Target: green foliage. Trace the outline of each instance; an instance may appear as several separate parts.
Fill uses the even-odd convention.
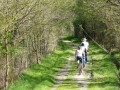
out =
[[[14,84],[7,90],[31,90],[29,89],[36,90],[44,90],[48,89],[49,90],[55,83],[55,73],[61,69],[65,65],[67,56],[71,53],[70,48],[69,46],[67,49],[67,47],[63,50],[60,48],[65,47],[63,45],[59,47],[59,50],[56,50],[55,53],[50,54],[45,58],[42,59],[41,64],[37,65],[32,65],[30,69],[25,70],[23,74],[21,74],[19,80],[15,81]]]
[[[110,49],[115,47],[119,47],[119,39],[118,39],[120,35],[119,31],[120,29],[119,23],[120,13],[119,14],[120,5],[118,1],[119,0],[91,0],[93,1],[87,0],[76,0],[76,6],[75,10],[76,18],[74,22],[76,24],[74,24],[76,35],[76,36],[80,37],[81,36],[83,37],[82,33],[78,34],[76,33],[83,32],[79,27],[79,25],[82,25],[84,29],[85,30],[86,30],[89,35],[98,42],[105,46],[109,51]],[[84,35],[87,37],[89,37],[86,34]],[[114,43],[114,46],[112,44]]]
[[[30,66],[31,64],[36,63],[41,63],[43,62],[39,60],[44,56],[46,56],[49,52],[53,52],[56,48],[58,43],[58,39],[62,36],[67,34],[72,34],[73,29],[72,22],[74,15],[73,8],[75,5],[75,1],[73,0],[24,0],[0,0],[0,51],[1,61],[0,65],[4,65],[0,68],[0,80],[2,79],[1,83],[3,83],[2,87],[0,83],[0,88],[8,87],[11,82],[26,68]],[[2,64],[4,63],[5,65]],[[4,83],[9,83],[7,84]]]

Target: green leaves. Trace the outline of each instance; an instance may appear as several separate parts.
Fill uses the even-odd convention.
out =
[[[76,0],[77,5],[75,11],[76,17],[75,21],[78,25],[82,25],[84,28],[92,38],[99,42],[99,43],[104,44],[105,47],[107,47],[111,48],[111,44],[114,43],[115,43],[115,46],[119,47],[119,43],[120,43],[118,39],[120,35],[120,31],[119,28],[120,30],[119,21],[120,15],[119,8],[120,10],[120,5],[117,0],[116,1],[110,0],[91,0],[93,1],[87,0],[83,0],[85,1],[80,0]],[[101,39],[102,36],[105,39]],[[79,32],[77,30],[75,31]],[[80,28],[76,28],[78,29]],[[81,30],[80,32],[82,32]],[[112,48],[114,48],[113,46]]]

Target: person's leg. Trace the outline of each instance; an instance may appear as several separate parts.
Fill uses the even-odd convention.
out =
[[[89,62],[88,61],[88,56],[86,52],[85,57],[85,63]]]
[[[82,57],[79,61],[78,71],[79,75],[82,73],[83,68]]]
[[[80,62],[78,69],[79,76],[82,72],[83,68],[83,64],[81,63]]]
[[[77,64],[77,69],[79,66],[80,61],[78,59]]]
[[[84,55],[81,59],[81,62],[84,69],[85,66],[85,57]]]
[[[83,59],[82,57],[80,61],[81,65],[82,69],[83,69]]]

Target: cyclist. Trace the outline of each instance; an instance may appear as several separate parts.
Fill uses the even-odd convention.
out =
[[[88,53],[89,43],[88,43],[86,38],[83,38],[83,40],[81,44],[81,45],[84,44],[85,52],[85,62],[89,61],[88,60]]]
[[[78,67],[79,71],[78,69],[79,76],[81,74],[84,66],[84,63],[83,58],[85,54],[84,53],[81,47],[79,45],[77,49],[75,52],[75,58],[77,59],[78,63]]]

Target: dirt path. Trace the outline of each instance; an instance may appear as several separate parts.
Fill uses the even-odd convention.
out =
[[[90,77],[90,73],[86,71],[88,71],[88,65],[86,65],[86,68],[85,66],[83,73],[82,71],[81,75],[78,75],[78,73],[76,73],[72,76],[72,80],[76,82],[77,85],[78,83],[79,89],[80,90],[88,90],[88,82],[89,84],[88,80]],[[58,72],[56,74],[56,84],[52,90],[57,90],[58,87],[67,79],[68,79],[68,76],[71,65],[70,64],[72,60],[73,62],[74,58],[74,56],[75,55],[71,55],[68,59],[68,63],[66,64],[65,68],[64,68]],[[73,47],[73,52],[72,53],[74,54],[75,48],[78,44],[74,44],[69,41],[65,41],[67,44]]]
[[[68,78],[68,74],[70,69],[70,60],[74,59],[70,57],[68,58],[68,62],[65,67],[66,68],[61,69],[60,71],[56,73],[56,84],[52,90],[57,90],[57,88],[58,88],[61,83],[62,85],[62,82]]]
[[[80,90],[88,90],[88,83],[89,85],[88,79],[90,78],[90,74],[87,73],[86,70],[88,66],[86,66],[81,74],[82,75],[78,75],[78,73],[77,73],[73,76],[73,80],[80,86],[79,89]]]

